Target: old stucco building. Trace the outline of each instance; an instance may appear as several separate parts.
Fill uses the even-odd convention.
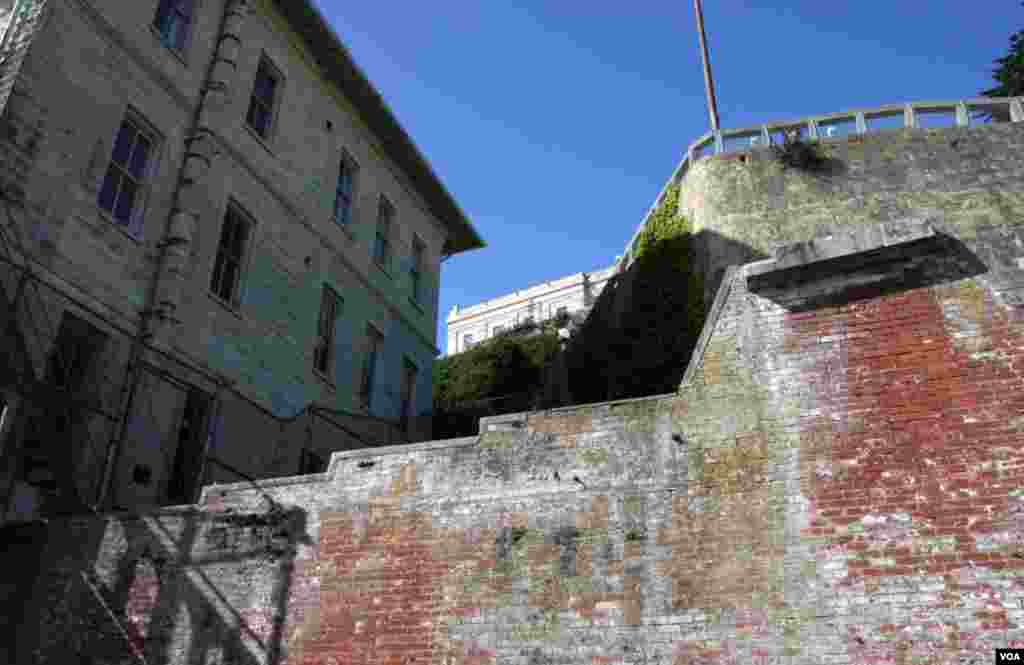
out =
[[[617,264],[607,268],[588,272],[581,272],[551,280],[465,307],[455,306],[449,313],[447,319],[447,355],[458,353],[503,331],[511,329],[528,321],[539,323],[563,314],[584,316],[594,304],[610,278],[616,273]]]
[[[0,513],[10,520],[88,508],[133,508],[194,501],[204,482],[320,471],[333,451],[430,437],[431,365],[436,354],[439,261],[445,256],[482,246],[481,238],[312,2],[305,0],[19,0],[13,4],[19,19],[5,41],[8,57],[0,83],[16,82],[4,115],[2,136],[3,238],[0,266],[6,333],[4,353]]]

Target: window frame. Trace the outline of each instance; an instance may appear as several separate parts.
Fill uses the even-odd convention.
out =
[[[334,206],[332,217],[333,222],[344,229],[350,229],[354,222],[359,172],[359,164],[345,149],[339,159],[339,172],[336,181]],[[339,220],[339,201],[342,197],[341,192],[341,181],[346,168],[350,174],[350,189],[347,202],[347,214],[344,221]]]
[[[249,260],[252,253],[252,246],[256,222],[250,213],[233,199],[229,200],[221,217],[222,221],[220,232],[216,246],[208,289],[211,296],[231,309],[236,310],[240,308],[243,300],[243,288]],[[221,249],[224,238],[225,226],[228,216],[233,214],[240,221],[245,229],[245,235],[242,241],[241,253],[237,260],[237,274],[231,299],[225,299],[221,293],[215,288],[218,264],[221,254]]]
[[[375,264],[387,273],[391,252],[392,235],[396,216],[396,208],[385,195],[381,195],[378,200],[376,226],[373,247],[373,259]],[[388,211],[389,215],[383,215],[384,211]],[[387,219],[387,224],[381,223]]]
[[[337,322],[340,317],[344,304],[344,300],[336,290],[326,283],[322,287],[321,303],[317,326],[317,335],[314,350],[313,370],[320,376],[329,382],[333,381],[334,375],[333,366],[335,358],[336,330]],[[319,357],[323,357],[324,368],[319,367]],[[330,323],[326,320],[330,312]]]
[[[140,113],[133,106],[127,106],[113,134],[104,169],[98,179],[95,203],[98,210],[107,221],[136,240],[141,240],[144,217],[149,204],[160,158],[165,144],[164,136]],[[136,133],[136,139],[140,134],[149,140],[150,149],[141,177],[130,173],[132,158],[137,144],[134,139],[126,164],[115,163],[115,152],[121,132],[126,124],[131,125]],[[128,222],[121,222],[116,215],[117,205],[121,189],[121,184],[126,176],[136,185],[136,192]],[[102,201],[111,169],[117,169],[122,180],[118,185],[111,209],[107,209]]]
[[[271,141],[276,132],[279,111],[285,79],[281,70],[264,51],[260,56],[252,81],[247,109],[245,116],[245,126],[260,140],[266,142]],[[274,82],[273,96],[268,109],[268,122],[264,133],[250,122],[254,102],[258,99],[256,95],[256,85],[261,70],[266,71]],[[260,105],[265,106],[261,99]]]
[[[196,13],[199,5],[199,0],[158,0],[153,20],[150,26],[163,45],[180,58],[184,60],[186,54],[191,46]],[[162,11],[167,4],[173,7],[168,12],[173,16],[181,16],[176,7],[181,3],[188,3],[189,11],[184,27],[184,37],[181,47],[169,42],[168,36],[161,27],[160,20]]]
[[[374,389],[374,381],[377,371],[380,349],[385,337],[383,333],[373,324],[369,322],[367,329],[366,345],[360,383],[359,396],[360,406],[368,411],[371,409]]]

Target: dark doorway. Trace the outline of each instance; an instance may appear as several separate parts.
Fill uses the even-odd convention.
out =
[[[210,410],[211,398],[200,390],[190,389],[187,393],[182,416],[178,428],[177,445],[168,483],[166,501],[170,505],[186,504],[194,502],[204,453]]]

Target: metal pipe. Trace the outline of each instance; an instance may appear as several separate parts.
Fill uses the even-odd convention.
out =
[[[703,66],[705,85],[712,130],[716,132],[720,130],[718,113],[713,79],[712,75],[708,48],[706,38],[702,5],[702,0],[694,0],[695,11],[703,60]]]
[[[113,468],[124,442],[130,410],[139,379],[140,362],[147,339],[159,332],[166,333],[166,326],[155,327],[152,322],[157,318],[161,324],[173,321],[181,291],[182,275],[189,274],[186,269],[191,241],[198,216],[196,209],[199,198],[195,192],[209,170],[209,159],[213,149],[212,132],[208,129],[209,101],[213,98],[213,106],[223,106],[231,89],[226,78],[235,74],[235,61],[240,41],[239,37],[248,0],[227,0],[218,31],[217,46],[208,65],[187,137],[185,156],[179,169],[171,210],[163,239],[160,244],[160,257],[148,293],[149,307],[141,313],[138,330],[126,371],[122,393],[127,392],[128,396],[124,403],[125,410],[120,431],[110,442],[104,474],[105,481],[97,503],[98,508],[106,502],[113,479]],[[225,64],[231,73],[223,72]]]

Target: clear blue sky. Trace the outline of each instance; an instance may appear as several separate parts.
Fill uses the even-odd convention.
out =
[[[560,0],[361,3],[315,0],[486,241],[489,247],[450,258],[443,269],[437,344],[445,351],[445,318],[453,304],[467,305],[561,275],[608,266],[623,248],[689,144],[708,129],[699,49],[691,0],[625,2]],[[1007,52],[1009,34],[1024,27],[1024,10],[1018,0],[816,0],[705,0],[705,17],[723,127],[735,127],[851,108],[917,100],[971,97],[991,84],[992,61]]]

